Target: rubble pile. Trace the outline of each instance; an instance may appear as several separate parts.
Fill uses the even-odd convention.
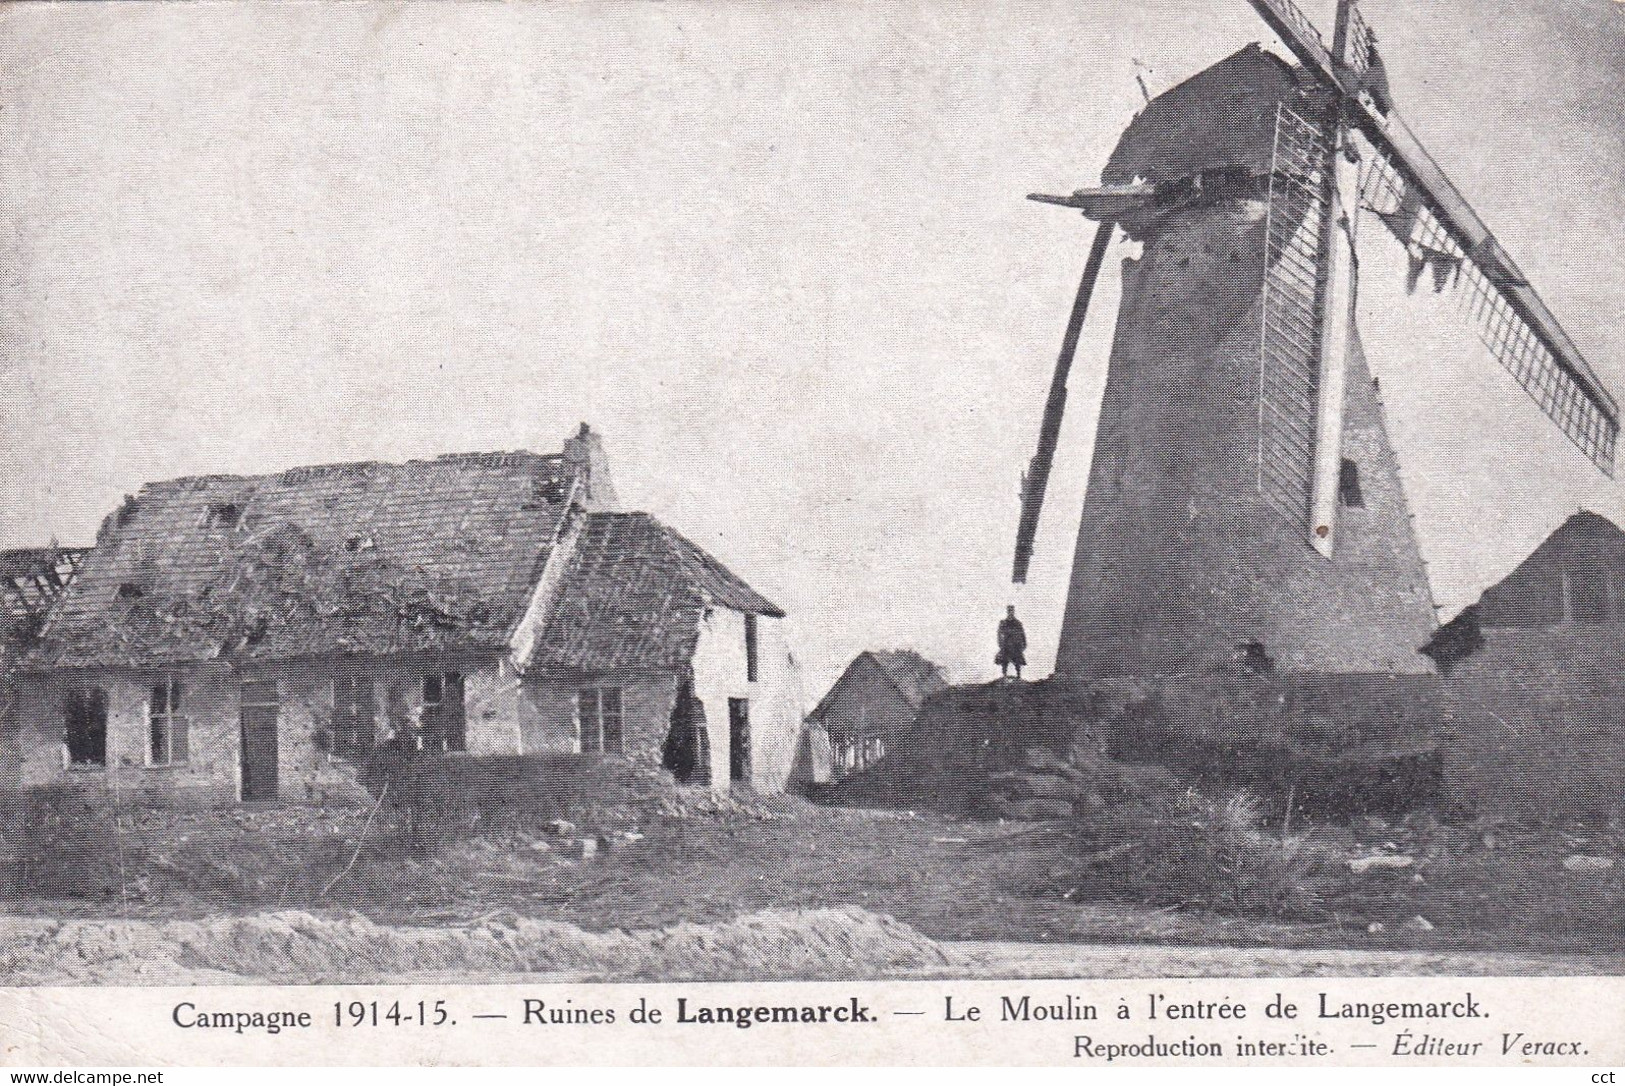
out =
[[[1026,749],[1020,766],[993,774],[989,779],[992,789],[986,800],[988,810],[1000,817],[1023,820],[1059,819],[1104,808],[1109,803],[1138,798],[1177,787],[1177,777],[1164,767],[1153,765],[1125,765],[1096,754],[1086,747],[1069,751],[1069,757],[1062,757],[1040,746]]]
[[[1159,790],[1173,779],[1162,767],[1123,765],[1108,757],[1103,720],[1116,706],[1107,692],[1048,683],[996,683],[950,688],[928,699],[908,732],[878,764],[832,788],[827,798],[836,804],[933,810],[962,816],[1040,820],[1066,817],[1146,789]]]

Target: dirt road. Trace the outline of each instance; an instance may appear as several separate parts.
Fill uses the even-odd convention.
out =
[[[1042,978],[1053,977],[1110,978],[1160,977],[1443,976],[1532,976],[1625,975],[1625,955],[1524,954],[1328,949],[1298,949],[1119,945],[1053,945],[1001,942],[944,944],[966,961],[968,976]]]

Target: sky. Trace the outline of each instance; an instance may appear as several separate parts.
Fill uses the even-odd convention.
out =
[[[1141,105],[1137,69],[1155,94],[1269,32],[1244,1],[803,2],[585,2],[570,4],[37,4],[0,7],[0,407],[0,546],[88,542],[105,514],[145,481],[199,473],[272,471],[299,464],[514,448],[555,450],[581,420],[603,433],[624,505],[652,512],[711,550],[789,612],[813,696],[862,648],[917,647],[966,682],[993,672],[993,627],[1009,602],[1026,618],[1037,674],[1053,657],[1118,293],[1113,254],[1085,331],[1030,584],[1008,584],[1019,487],[1092,224],[1023,197],[1093,184],[1120,131]],[[1611,0],[1366,0],[1404,116],[1512,252],[1607,383],[1625,391],[1625,256],[1625,5]],[[1517,396],[1466,397],[1408,357],[1379,370],[1440,605],[1460,607],[1581,504],[1620,517],[1617,488],[1572,458]],[[1330,1],[1304,5],[1328,29]]]

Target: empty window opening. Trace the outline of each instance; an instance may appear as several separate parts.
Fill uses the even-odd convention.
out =
[[[364,754],[374,746],[376,735],[376,711],[373,679],[368,675],[340,675],[333,679],[333,737],[334,753],[344,756],[356,756]]]
[[[182,685],[174,678],[166,678],[153,685],[148,705],[149,753],[150,764],[160,766],[186,763],[189,753],[189,730],[187,718],[183,714],[181,701]]]
[[[747,681],[756,683],[759,679],[759,642],[758,615],[747,612],[744,616],[744,629]]]
[[[748,698],[730,698],[729,704],[730,746],[730,780],[747,785],[752,779],[752,760],[750,742],[751,734]]]
[[[866,769],[883,758],[887,750],[884,736],[876,735],[832,739],[832,759],[835,769],[843,776]]]
[[[622,691],[617,687],[586,688],[577,693],[577,707],[578,749],[584,753],[624,753],[624,737]]]
[[[426,675],[423,680],[423,703],[421,749],[437,753],[465,751],[466,747],[466,721],[463,677],[458,672]]]
[[[1339,504],[1346,508],[1364,508],[1365,505],[1358,466],[1352,460],[1342,459],[1339,472]]]
[[[97,687],[68,693],[64,701],[65,741],[70,765],[85,766],[106,766],[107,694]]]
[[[213,529],[228,530],[237,528],[242,520],[243,507],[234,501],[208,504],[205,516],[205,527]]]
[[[1576,623],[1593,624],[1606,622],[1610,616],[1609,588],[1606,570],[1593,563],[1577,563],[1563,571],[1569,621]]]
[[[118,586],[117,593],[119,599],[130,600],[141,599],[145,594],[144,589],[138,584],[131,582],[123,582]]]

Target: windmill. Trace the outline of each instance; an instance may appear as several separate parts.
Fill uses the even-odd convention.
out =
[[[1594,468],[1611,476],[1618,431],[1618,405],[1509,255],[1395,111],[1374,35],[1351,0],[1340,0],[1330,46],[1292,0],[1248,0],[1298,61],[1296,67],[1253,46],[1158,97],[1130,125],[1095,189],[1030,199],[1076,209],[1098,223],[1049,392],[1037,449],[1024,478],[1012,580],[1025,583],[1065,408],[1068,378],[1097,278],[1119,229],[1144,244],[1144,255],[1125,270],[1124,290],[1057,660],[1057,673],[1082,678],[1189,671],[1228,653],[1304,671],[1426,673],[1432,664],[1417,652],[1437,625],[1398,467],[1355,319],[1361,258],[1403,253],[1413,289],[1424,272],[1460,301],[1460,335],[1503,366]]]

